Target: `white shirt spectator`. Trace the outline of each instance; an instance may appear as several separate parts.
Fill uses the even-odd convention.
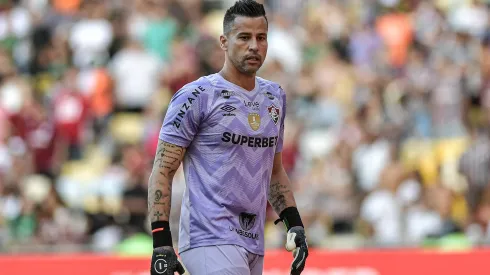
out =
[[[381,171],[387,164],[390,160],[390,143],[384,140],[377,140],[371,144],[364,144],[358,147],[354,153],[353,158],[353,166],[358,176],[360,188],[365,191],[372,191],[377,187]]]
[[[420,197],[422,192],[422,188],[420,183],[414,179],[410,179],[403,181],[398,188],[396,194],[398,199],[403,205],[404,206],[409,206],[416,202]]]
[[[0,12],[0,39],[2,40],[12,35],[17,38],[21,38],[25,37],[30,33],[32,26],[32,20],[28,10],[24,8],[20,7],[15,7],[9,12],[11,13],[5,12]]]
[[[158,90],[159,82],[159,77],[163,68],[161,61],[156,57],[140,49],[134,48],[127,48],[120,51],[114,58],[109,67],[115,83],[116,104],[121,107],[132,108],[137,108],[146,106],[149,102],[153,93]]]
[[[5,144],[0,144],[0,173],[2,174],[6,173],[11,169],[12,165],[12,158],[10,154],[9,149]]]
[[[269,46],[268,51],[267,58],[265,62],[269,62],[275,59],[279,61],[288,73],[297,73],[300,71],[302,63],[301,46],[300,41],[296,38],[287,30],[271,25],[269,29],[268,40],[268,44]]]
[[[443,222],[440,216],[437,212],[428,210],[421,207],[413,207],[407,211],[406,218],[406,241],[413,243],[421,242],[426,237],[430,235],[439,233],[442,229],[443,225]]]
[[[80,21],[73,26],[69,40],[70,45],[74,52],[74,62],[77,66],[82,67],[86,66],[99,59],[103,59],[107,58],[108,53],[107,51],[111,44],[113,39],[113,32],[111,23],[104,19],[86,19]]]
[[[149,19],[143,15],[142,14],[134,13],[129,16],[127,24],[127,27],[130,38],[135,40],[142,41],[144,37],[144,35],[148,27],[149,21]]]
[[[374,229],[374,239],[381,244],[396,244],[401,241],[402,227],[401,205],[394,194],[386,190],[377,190],[367,196],[361,206],[361,218],[371,224]]]
[[[13,219],[19,216],[21,212],[22,208],[22,203],[20,199],[16,196],[13,195],[9,195],[4,197],[0,197],[0,214],[4,217],[8,219]]]
[[[13,81],[6,81],[0,88],[0,106],[7,114],[11,115],[19,113],[21,109],[24,104],[26,99],[24,95],[18,85]]]
[[[484,8],[474,5],[472,6],[468,5],[456,9],[448,15],[449,20],[449,24],[457,31],[466,33],[478,36],[482,35],[487,27],[488,23],[488,16],[487,12]]]
[[[399,4],[399,0],[378,0],[378,4],[379,3],[384,6],[387,7],[393,7]]]
[[[33,20],[31,15],[29,11],[21,6],[12,8],[10,11],[4,11],[0,12],[0,41],[8,38],[13,37],[18,40],[13,50],[13,57],[17,64],[23,66],[27,65],[31,56],[31,48],[30,44],[28,40],[28,36],[31,32],[33,24]]]
[[[49,7],[49,0],[21,0],[21,1],[25,7],[35,14],[37,17],[46,13]]]

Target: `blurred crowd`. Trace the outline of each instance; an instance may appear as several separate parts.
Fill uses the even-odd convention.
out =
[[[259,76],[281,83],[289,98],[283,159],[294,186],[296,199],[306,227],[310,246],[336,248],[431,246],[435,245],[478,246],[490,240],[490,0],[261,0],[267,7],[269,22],[269,54]],[[138,244],[151,244],[147,220],[147,185],[162,121],[170,98],[184,84],[221,69],[224,57],[217,40],[221,33],[224,11],[234,0],[0,0],[0,251],[62,251],[86,249],[97,251],[137,250]],[[185,183],[180,169],[173,184],[171,222],[176,240],[181,198]],[[273,224],[276,214],[270,209],[266,232],[266,247],[274,248],[283,246],[284,229]]]

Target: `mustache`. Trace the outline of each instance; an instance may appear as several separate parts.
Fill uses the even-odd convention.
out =
[[[262,57],[260,55],[256,54],[251,54],[253,55],[248,55],[244,57],[244,60],[253,59],[262,60]]]

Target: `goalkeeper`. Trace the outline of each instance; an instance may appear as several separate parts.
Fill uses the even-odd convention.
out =
[[[223,24],[224,34],[220,36],[220,45],[225,54],[225,64],[219,73],[208,75],[186,85],[172,97],[160,133],[160,138],[149,182],[149,217],[151,221],[154,248],[150,273],[154,275],[184,273],[183,264],[191,275],[214,274],[255,275],[262,274],[264,259],[264,227],[268,200],[285,225],[287,232],[286,249],[293,252],[291,275],[302,274],[308,255],[308,248],[302,222],[292,193],[290,181],[282,165],[282,153],[286,104],[286,94],[278,84],[255,76],[267,54],[267,41],[268,23],[263,5],[251,0],[240,0],[226,12]],[[169,223],[173,175],[182,161],[186,184],[181,209],[178,249],[183,265],[178,260],[173,247]]]

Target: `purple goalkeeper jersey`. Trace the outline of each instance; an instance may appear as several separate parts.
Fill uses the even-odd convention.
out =
[[[160,133],[160,140],[187,148],[183,163],[186,185],[181,210],[179,240],[179,252],[201,246],[231,244],[239,245],[258,255],[264,255],[264,226],[266,215],[267,198],[275,154],[282,150],[286,104],[286,95],[278,84],[257,77],[254,90],[248,91],[226,80],[217,73],[200,78],[186,85],[172,97]]]

